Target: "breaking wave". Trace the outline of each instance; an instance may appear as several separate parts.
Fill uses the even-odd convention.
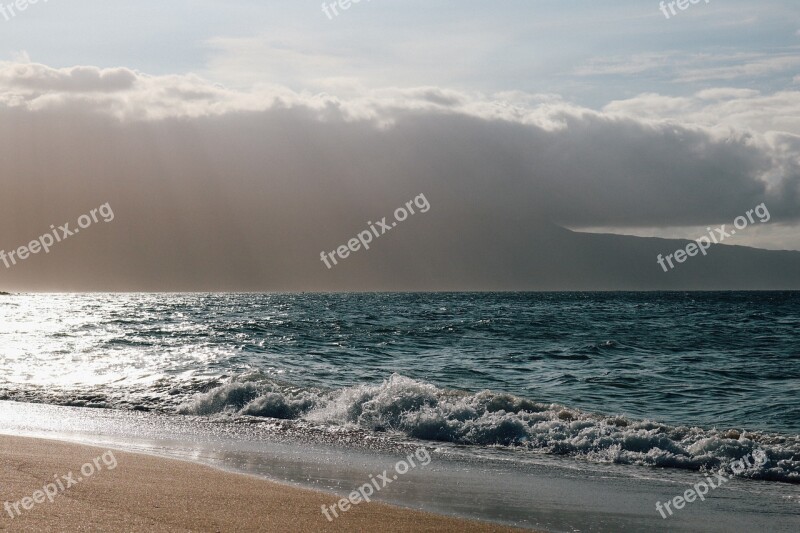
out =
[[[764,464],[736,473],[737,476],[766,480],[800,483],[800,437],[732,429],[707,429],[685,426],[672,426],[652,421],[594,414],[556,404],[538,403],[509,394],[484,391],[473,394],[440,388],[425,382],[395,374],[378,385],[362,385],[336,390],[309,389],[262,381],[234,381],[197,396],[178,407],[178,413],[207,416],[248,416],[307,421],[315,424],[349,426],[380,432],[396,432],[410,438],[475,446],[499,446],[580,458],[591,461],[698,470],[721,468],[760,449],[768,458]]]

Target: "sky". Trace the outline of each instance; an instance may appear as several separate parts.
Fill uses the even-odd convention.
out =
[[[18,12],[0,2],[0,247],[7,252],[105,202],[114,207],[116,219],[11,269],[0,264],[0,285],[29,289],[154,288],[270,289],[341,286],[352,263],[351,276],[369,277],[376,267],[391,271],[457,268],[457,264],[426,265],[423,251],[458,241],[459,250],[478,250],[500,234],[513,235],[497,260],[525,244],[531,228],[551,223],[579,231],[695,239],[764,202],[771,214],[770,224],[754,224],[730,243],[776,250],[800,250],[800,6],[791,1],[702,0],[666,18],[657,1],[465,1],[363,0],[329,17],[320,1],[155,1],[42,0]],[[319,260],[320,250],[331,250],[420,193],[430,199],[431,213],[415,215],[374,248],[395,247],[327,269]]]

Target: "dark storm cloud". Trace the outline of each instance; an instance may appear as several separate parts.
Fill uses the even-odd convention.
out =
[[[278,91],[261,94],[239,94],[189,78],[143,78],[131,83],[102,71],[83,77],[84,91],[51,90],[53,72],[8,81],[8,68],[0,76],[8,84],[0,111],[0,155],[3,193],[0,202],[0,248],[12,249],[106,201],[112,205],[117,218],[14,270],[0,272],[14,286],[48,289],[314,289],[383,287],[387,280],[432,280],[470,265],[464,283],[474,286],[484,276],[489,287],[508,261],[521,264],[542,251],[529,247],[557,224],[623,226],[712,224],[726,221],[765,201],[775,220],[790,221],[798,218],[798,141],[793,135],[775,136],[732,130],[723,135],[718,130],[588,111],[557,102],[534,107],[498,106],[454,93],[432,89],[391,92],[350,102]],[[329,272],[319,263],[319,251],[332,249],[421,192],[431,201],[431,212],[408,221],[368,252]]]

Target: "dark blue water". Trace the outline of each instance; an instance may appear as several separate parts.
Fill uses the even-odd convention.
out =
[[[736,292],[732,293],[595,293],[429,294],[19,295],[0,299],[0,362],[5,370],[0,377],[0,398],[99,407],[150,409],[206,416],[264,416],[398,432],[414,438],[479,446],[503,445],[601,460],[693,468],[726,457],[738,458],[757,447],[774,447],[773,478],[797,477],[800,467],[800,292]]]

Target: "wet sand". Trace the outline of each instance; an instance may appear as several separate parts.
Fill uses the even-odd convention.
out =
[[[55,441],[4,436],[0,435],[0,501],[5,505],[0,511],[0,531],[124,531],[133,532],[202,531],[217,532],[240,531],[426,531],[459,532],[522,531],[502,526],[458,519],[372,502],[353,505],[330,523],[321,512],[321,506],[334,504],[342,498],[334,494],[301,489],[276,483],[256,477],[231,473],[197,464]],[[45,491],[46,485],[53,494],[51,503]]]

